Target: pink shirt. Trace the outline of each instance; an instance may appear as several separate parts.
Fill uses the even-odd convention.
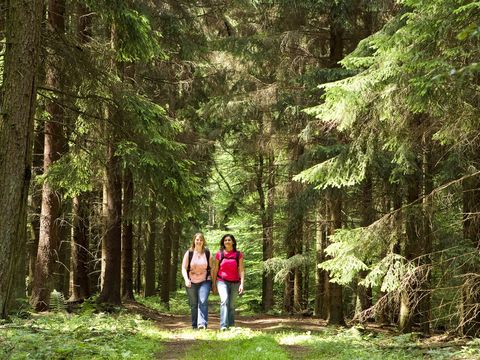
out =
[[[190,263],[190,268],[189,277],[192,283],[201,283],[207,279],[207,268],[208,264],[205,252],[199,253],[193,250],[193,256]],[[188,269],[188,259],[189,251],[187,251],[184,256],[183,260],[182,265],[185,269]]]
[[[240,281],[239,266],[237,266],[236,255],[235,251],[228,252],[224,250],[224,258],[219,267],[218,271],[217,276],[220,281],[222,280],[236,282]],[[220,261],[221,257],[221,251],[218,251],[215,256],[216,260]],[[243,253],[239,252],[239,263],[242,258],[243,260]]]

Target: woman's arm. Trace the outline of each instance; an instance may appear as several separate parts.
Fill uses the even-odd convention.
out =
[[[191,282],[188,276],[187,270],[188,264],[188,251],[187,251],[184,256],[182,263],[182,275],[184,279],[185,283],[185,286],[189,288],[191,287]]]
[[[216,283],[218,270],[219,264],[219,260],[216,259],[216,257],[214,261],[212,256],[211,258],[211,269],[212,287],[212,292],[215,293],[216,293]]]
[[[240,281],[239,290],[239,294],[243,294],[244,290],[244,280],[245,272],[244,265],[244,261],[243,257],[239,259],[239,267]]]

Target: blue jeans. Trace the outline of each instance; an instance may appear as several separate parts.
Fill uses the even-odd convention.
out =
[[[192,328],[196,328],[202,326],[207,327],[208,323],[208,297],[210,292],[211,286],[211,281],[207,280],[200,283],[192,283],[190,288],[186,287],[186,291],[189,298],[189,303],[191,311]]]
[[[235,305],[238,294],[239,282],[231,282],[219,280],[217,282],[217,287],[221,302],[220,307],[220,328],[227,328],[234,325],[235,321]]]

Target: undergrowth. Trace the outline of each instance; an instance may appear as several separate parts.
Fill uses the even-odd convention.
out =
[[[161,333],[152,323],[142,320],[138,316],[127,314],[119,314],[91,313],[80,315],[74,315],[63,313],[48,313],[34,316],[27,320],[15,318],[11,322],[0,327],[0,359],[150,359],[161,350]]]

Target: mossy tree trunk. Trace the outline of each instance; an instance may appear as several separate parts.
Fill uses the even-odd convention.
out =
[[[0,126],[0,197],[2,204],[0,215],[0,316],[5,317],[8,313],[12,291],[12,287],[15,277],[24,276],[24,271],[16,272],[18,257],[24,254],[26,243],[26,224],[28,192],[31,175],[31,157],[33,137],[33,124],[36,101],[36,77],[39,60],[39,45],[43,2],[39,0],[29,1],[11,1],[8,8],[5,28],[6,45],[4,57],[1,103]]]

